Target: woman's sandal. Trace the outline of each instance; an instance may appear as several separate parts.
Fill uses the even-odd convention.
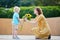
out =
[[[51,39],[51,35],[49,35],[48,39]]]
[[[49,35],[48,39],[51,39],[51,35]],[[36,39],[40,39],[42,38],[37,38],[36,36]]]

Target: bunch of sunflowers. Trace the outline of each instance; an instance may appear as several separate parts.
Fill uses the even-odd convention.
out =
[[[32,17],[32,15],[28,13],[27,15],[26,13],[23,17],[24,21],[26,21],[25,18],[28,18],[26,19],[30,21]],[[21,32],[23,28],[23,24],[20,28],[20,30]]]
[[[28,13],[29,14],[26,14],[22,17],[24,18],[22,19],[27,18],[27,20],[31,20],[32,16],[32,15]]]

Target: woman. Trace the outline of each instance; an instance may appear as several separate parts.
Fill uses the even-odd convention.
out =
[[[36,14],[36,18],[32,21],[29,22],[36,23],[38,24],[38,26],[33,28],[32,30],[35,35],[37,39],[46,39],[44,38],[50,39],[51,38],[51,34],[50,29],[45,17],[44,16],[41,8],[35,8],[34,10],[34,14]]]

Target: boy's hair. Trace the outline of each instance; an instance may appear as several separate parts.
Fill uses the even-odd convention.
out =
[[[17,9],[20,11],[20,8],[17,6],[14,7],[14,13],[16,8]]]

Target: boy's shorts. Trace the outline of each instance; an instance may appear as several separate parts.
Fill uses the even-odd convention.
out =
[[[12,29],[18,30],[18,25],[12,23]]]

